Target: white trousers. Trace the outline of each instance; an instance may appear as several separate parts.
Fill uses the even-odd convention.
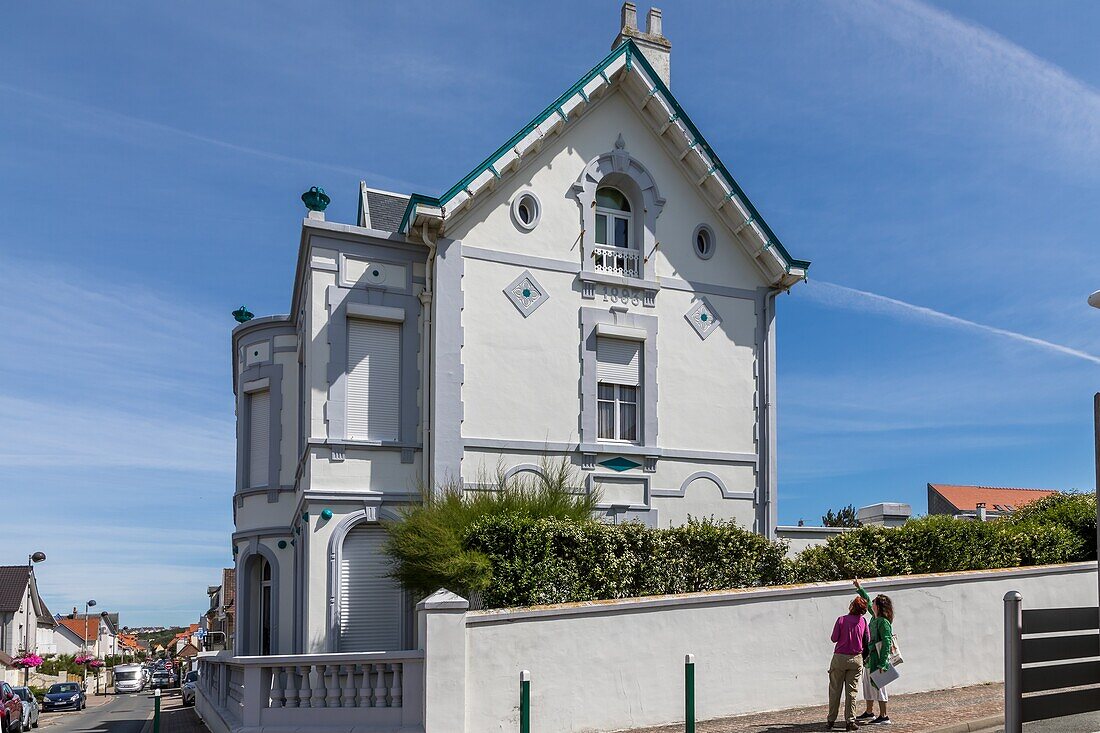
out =
[[[886,687],[881,688],[877,688],[870,682],[870,673],[865,666],[862,676],[862,684],[863,692],[862,699],[866,701],[887,702],[889,698]]]

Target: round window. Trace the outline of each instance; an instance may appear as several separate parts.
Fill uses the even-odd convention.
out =
[[[539,201],[532,192],[523,192],[515,197],[512,203],[512,215],[515,222],[519,227],[525,230],[530,231],[538,224],[541,212],[541,207]]]
[[[696,255],[702,259],[710,259],[713,254],[714,248],[714,236],[712,231],[708,225],[699,225],[696,229],[694,235],[694,248]]]

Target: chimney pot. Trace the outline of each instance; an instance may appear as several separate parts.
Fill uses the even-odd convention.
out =
[[[637,9],[635,3],[627,1],[623,3],[621,10],[621,29],[637,30]]]
[[[662,31],[662,11],[658,8],[652,8],[648,11],[647,18],[647,27],[646,32],[651,35],[656,36],[663,36]]]
[[[670,83],[670,57],[671,43],[663,34],[663,14],[659,8],[650,8],[647,14],[645,31],[640,30],[637,25],[637,7],[635,3],[628,0],[622,4],[620,29],[611,48],[616,48],[627,39],[632,39],[652,67],[656,74],[667,87]]]

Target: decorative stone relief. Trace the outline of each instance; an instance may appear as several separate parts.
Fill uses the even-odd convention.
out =
[[[721,321],[716,312],[705,297],[699,297],[685,315],[686,318],[701,339],[705,340],[717,327]]]
[[[503,290],[506,296],[525,318],[529,316],[548,300],[549,296],[530,272],[525,270],[521,275]]]
[[[607,460],[601,461],[600,465],[611,469],[617,472],[624,472],[641,466],[642,464],[622,456],[618,456]]]

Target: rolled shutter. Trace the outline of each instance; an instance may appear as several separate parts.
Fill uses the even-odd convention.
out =
[[[270,392],[266,390],[249,394],[249,460],[248,467],[249,487],[261,487],[269,484],[269,445],[271,424],[270,403]]]
[[[348,319],[347,418],[347,433],[349,437],[370,440],[395,440],[399,439],[400,375],[400,324],[366,319]]]
[[[642,342],[618,338],[600,337],[597,340],[597,375],[598,381],[632,386],[638,386],[640,382],[640,353]]]
[[[386,538],[386,532],[376,524],[362,524],[353,528],[344,539],[339,566],[340,595],[339,608],[339,651],[391,651],[401,649],[401,629],[403,621],[402,594],[396,582],[387,576],[391,564],[382,549]]]

